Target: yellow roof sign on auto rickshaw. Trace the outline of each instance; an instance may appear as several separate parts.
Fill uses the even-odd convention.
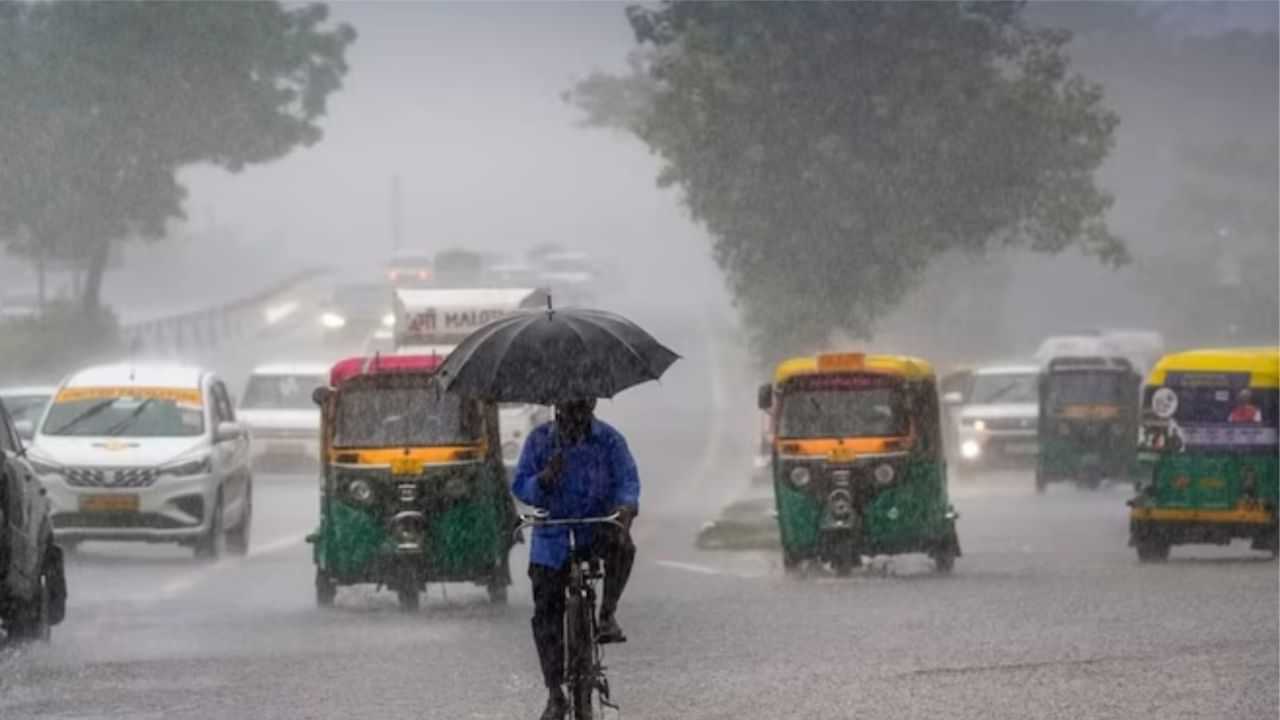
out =
[[[794,377],[809,375],[846,372],[861,372],[900,376],[906,379],[918,379],[933,376],[933,367],[926,361],[916,357],[896,355],[869,355],[861,353],[832,353],[812,356],[790,358],[781,362],[775,370],[774,382],[780,384]]]
[[[1217,372],[1229,372],[1250,373],[1249,385],[1256,388],[1271,388],[1280,387],[1280,347],[1247,347],[1243,348],[1223,348],[1195,350],[1167,355],[1156,364],[1147,380],[1149,386],[1165,385],[1168,372],[1212,373]]]

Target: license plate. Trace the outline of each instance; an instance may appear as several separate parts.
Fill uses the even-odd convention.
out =
[[[424,466],[423,460],[412,458],[398,458],[391,461],[391,472],[395,475],[418,475],[422,473]]]
[[[1035,443],[1010,443],[1005,446],[1005,451],[1010,454],[1023,455],[1034,454],[1038,452],[1038,445]]]
[[[80,511],[85,512],[139,512],[139,499],[137,495],[114,494],[112,495],[97,495],[81,496],[80,501]]]

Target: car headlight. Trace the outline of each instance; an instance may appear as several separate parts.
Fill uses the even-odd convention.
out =
[[[799,488],[803,488],[809,484],[811,480],[811,471],[806,467],[801,466],[792,469],[789,476],[792,484]]]
[[[394,313],[388,313],[381,317],[381,324],[385,327],[390,327],[394,326],[395,322],[395,317]]]
[[[986,425],[985,421],[981,419],[978,419],[973,422],[973,426],[976,430],[981,432],[986,430]]]
[[[887,464],[881,464],[875,468],[873,473],[875,480],[878,485],[885,486],[889,485],[894,479],[896,474],[893,467]]]
[[[355,500],[363,504],[367,504],[371,502],[374,496],[374,490],[372,485],[368,480],[361,478],[357,478],[348,482],[346,488],[349,495]]]
[[[210,472],[212,467],[211,459],[208,455],[204,457],[181,461],[162,467],[158,470],[159,474],[180,477],[187,477],[197,475],[206,474]]]
[[[979,457],[981,453],[981,446],[976,441],[968,440],[961,444],[961,456],[967,460],[973,460]]]
[[[346,319],[342,316],[336,313],[330,312],[325,312],[320,317],[320,322],[323,327],[330,329],[338,329],[346,326]]]
[[[44,460],[28,455],[28,459],[35,471],[41,475],[62,474],[66,471],[63,467],[53,462]]]

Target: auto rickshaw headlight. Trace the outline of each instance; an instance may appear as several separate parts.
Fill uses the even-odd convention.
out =
[[[460,475],[452,475],[443,483],[443,493],[448,497],[457,499],[466,495],[469,488],[469,484],[464,476]]]
[[[806,467],[800,466],[792,469],[789,476],[792,484],[799,488],[807,487],[811,480],[811,471]]]
[[[886,486],[893,482],[896,475],[894,468],[890,465],[886,464],[881,464],[875,468],[873,473],[876,483],[881,486]]]
[[[347,490],[351,497],[357,501],[366,504],[372,501],[374,494],[374,490],[372,485],[367,479],[357,478],[350,481],[347,485]]]

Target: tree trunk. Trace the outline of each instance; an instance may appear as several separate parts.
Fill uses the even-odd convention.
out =
[[[96,313],[101,304],[101,293],[103,278],[108,262],[110,254],[111,244],[109,240],[102,240],[94,244],[85,273],[85,279],[81,296],[82,306],[86,313]]]

